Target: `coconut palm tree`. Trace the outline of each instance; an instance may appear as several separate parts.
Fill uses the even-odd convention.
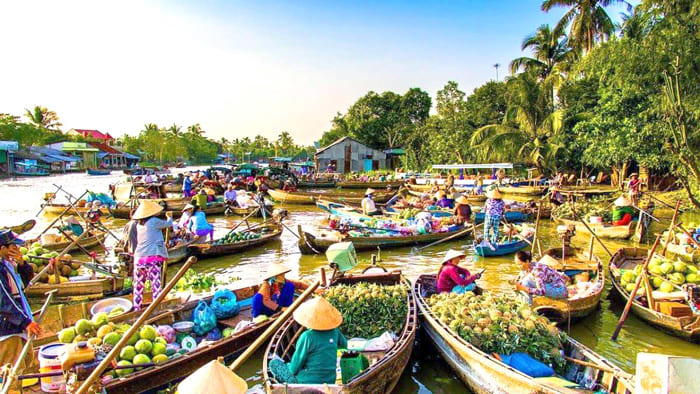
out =
[[[520,57],[513,60],[510,64],[510,68],[511,74],[515,74],[520,70],[527,71],[534,70],[542,79],[546,79],[554,70],[557,65],[562,65],[567,64],[574,59],[574,54],[567,45],[566,37],[562,34],[557,34],[551,30],[550,25],[544,24],[539,27],[534,34],[527,36],[523,41],[521,47],[523,51],[531,49],[534,57]]]
[[[566,7],[570,8],[556,25],[554,31],[558,33],[563,33],[566,27],[570,25],[570,29],[568,35],[569,45],[576,50],[580,52],[590,52],[596,41],[602,41],[610,37],[615,32],[615,25],[605,10],[605,7],[615,3],[630,4],[623,0],[544,0],[541,7],[543,11],[548,11],[555,7]]]
[[[652,14],[638,5],[634,9],[632,12],[622,13],[621,16],[622,22],[619,26],[620,34],[622,37],[634,40],[641,40],[649,34],[654,26],[655,20]]]
[[[542,170],[549,167],[561,146],[552,142],[554,137],[561,133],[562,129],[563,110],[553,111],[551,88],[546,81],[542,81],[535,71],[519,73],[508,80],[508,108],[502,123],[483,126],[475,131],[469,141],[474,151],[480,152],[483,157],[494,158],[516,157]]]
[[[60,126],[62,126],[57,115],[55,111],[51,111],[44,107],[39,106],[35,106],[32,110],[25,109],[25,115],[29,120],[33,124],[38,127],[43,129],[50,130],[58,131]]]

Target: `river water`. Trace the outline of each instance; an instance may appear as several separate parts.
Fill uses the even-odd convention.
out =
[[[624,306],[607,293],[603,297],[599,310],[569,328],[570,335],[633,374],[637,352],[653,352],[676,355],[697,356],[700,352],[700,346],[671,336],[653,328],[630,314],[617,341],[613,343],[610,338]],[[295,235],[285,230],[280,240],[236,255],[202,261],[194,266],[197,271],[213,273],[219,278],[252,282],[258,281],[260,273],[269,262],[281,262],[292,269],[290,276],[311,279],[317,276],[320,268],[327,265],[324,256],[305,256],[298,252]],[[54,192],[58,184],[77,196],[87,190],[107,193],[107,186],[124,178],[123,174],[117,171],[109,176],[89,176],[79,173],[39,178],[26,178],[0,181],[0,225],[16,225],[36,216],[45,193]],[[414,352],[414,357],[404,374],[395,392],[408,393],[445,393],[466,392],[466,389],[427,341],[421,338]],[[449,248],[470,249],[470,239],[441,244],[413,254],[411,248],[389,249],[381,252],[382,265],[387,268],[401,269],[410,279],[422,273],[433,273],[438,270],[440,256]],[[502,258],[472,259],[471,265],[486,270],[480,285],[488,289],[511,289],[509,282],[517,276],[518,270],[510,256]],[[312,206],[288,205],[290,216],[284,223],[296,232],[298,224],[305,228],[324,216],[322,211]],[[251,387],[260,385],[262,354],[260,350],[256,356],[248,361],[239,372],[246,379]],[[542,221],[540,233],[543,248],[559,246],[552,221]],[[217,227],[216,234],[223,234],[241,218],[217,216],[209,219]],[[661,219],[661,224],[655,223],[648,237],[663,231],[668,224],[672,211],[658,208],[654,214]],[[55,218],[39,214],[37,227],[24,236],[36,235]],[[126,220],[104,219],[105,225],[119,235]],[[573,246],[587,247],[589,237],[580,233],[573,240]],[[623,246],[634,246],[633,242],[605,242],[611,252]],[[358,253],[361,266],[369,265],[372,252]],[[596,243],[595,253],[605,262],[609,261],[606,252]],[[107,237],[107,247],[116,242]],[[103,257],[108,260],[115,259],[110,253]],[[177,267],[172,267],[168,273],[173,274]],[[648,248],[651,239],[644,242]]]

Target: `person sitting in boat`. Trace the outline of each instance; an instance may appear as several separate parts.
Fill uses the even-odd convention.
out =
[[[463,224],[470,221],[471,216],[472,212],[468,199],[464,196],[459,196],[455,201],[455,207],[453,213],[456,223]]]
[[[76,217],[70,215],[65,221],[65,225],[61,229],[67,233],[72,235],[78,237],[83,234],[84,230],[83,226],[79,222]]]
[[[143,178],[143,183],[148,184],[155,182],[154,176],[153,175],[151,171],[149,170]]]
[[[190,232],[198,237],[204,237],[208,235],[213,242],[214,233],[214,229],[212,225],[206,220],[206,215],[203,211],[200,206],[194,206],[193,212],[188,224],[188,228]]]
[[[94,200],[91,205],[91,206],[90,210],[86,213],[86,219],[91,223],[96,223],[94,224],[100,223],[102,215],[101,206],[102,206],[102,202],[98,200]]]
[[[194,205],[190,204],[186,204],[184,208],[182,209],[182,213],[177,223],[173,223],[173,228],[174,232],[179,234],[186,233],[189,228],[189,223],[192,216],[194,212]]]
[[[415,176],[410,176],[407,182],[410,185],[417,185],[417,180]]]
[[[432,223],[433,217],[431,212],[426,208],[420,212],[415,215],[416,227],[419,233],[426,234],[430,233],[432,230]]]
[[[365,193],[365,197],[362,199],[361,204],[362,213],[366,215],[371,216],[379,215],[382,213],[377,208],[375,203],[372,197],[375,192],[375,189],[368,188]]]
[[[342,314],[323,297],[316,297],[300,305],[293,315],[294,320],[307,329],[301,334],[296,342],[295,350],[289,363],[285,364],[281,358],[275,358],[269,361],[270,370],[277,380],[284,383],[309,384],[333,384],[336,380],[336,369],[338,350],[347,347],[347,340],[338,328],[343,322]]]
[[[474,194],[479,195],[480,195],[484,194],[483,187],[484,182],[483,181],[483,176],[479,174],[478,173],[474,186]]]
[[[612,225],[627,225],[633,220],[635,212],[634,208],[632,206],[632,202],[628,198],[623,195],[614,201],[614,206],[612,212]]]
[[[437,200],[435,204],[438,208],[448,208],[450,209],[454,207],[454,200],[449,198],[448,197],[445,192],[441,190],[437,192],[436,196]]]
[[[216,198],[216,191],[210,187],[205,187],[205,191],[207,196],[207,203],[215,202]]]
[[[473,275],[466,269],[459,266],[459,263],[464,260],[466,254],[460,251],[449,249],[446,253],[442,261],[442,265],[437,275],[437,287],[438,293],[452,292],[461,294],[467,291],[473,291],[476,287],[475,280],[481,278],[481,272]]]
[[[538,262],[532,262],[531,254],[523,250],[516,252],[514,259],[516,264],[520,265],[521,269],[521,274],[519,279],[516,284],[516,288],[527,293],[531,301],[533,296],[543,296],[554,299],[564,299],[568,297],[567,283],[569,282],[569,277],[550,267],[560,264],[557,260],[547,254]]]
[[[557,186],[553,186],[549,188],[550,199],[549,197],[549,199],[550,203],[556,206],[559,206],[563,204],[566,200],[562,193],[559,190]]]
[[[237,197],[237,192],[235,189],[235,185],[232,181],[230,184],[229,182],[228,188],[226,192],[224,192],[224,200],[227,205],[232,206],[238,206],[238,205],[236,201]]]
[[[201,188],[195,195],[192,199],[191,201],[192,205],[198,206],[202,209],[206,209],[207,207],[208,197],[205,188]]]
[[[25,284],[29,281],[33,273],[30,265],[23,260],[19,245],[23,245],[24,241],[20,239],[9,229],[2,229],[0,233],[0,368],[9,365],[14,365],[22,351],[28,334],[41,335],[41,327],[33,318],[29,303],[24,293]],[[18,372],[21,373],[28,364],[30,357],[26,357],[25,361]]]
[[[260,286],[258,291],[254,296],[252,302],[252,316],[255,317],[262,315],[270,316],[291,305],[294,299],[294,294],[296,290],[304,290],[309,287],[306,283],[286,278],[284,275],[292,270],[281,264],[272,263],[265,275],[264,280]]]
[[[488,198],[485,204],[484,210],[485,214],[484,225],[484,237],[494,245],[498,242],[500,223],[505,213],[505,204],[499,191],[497,188],[493,188],[486,193]]]
[[[429,192],[430,195],[434,195],[438,192],[440,188],[439,189],[438,181],[436,180],[434,180],[432,184],[432,186]]]
[[[297,190],[295,185],[294,184],[291,179],[287,179],[284,183],[283,188],[282,190],[286,192],[296,192]]]

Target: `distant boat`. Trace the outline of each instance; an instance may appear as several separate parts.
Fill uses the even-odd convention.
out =
[[[105,169],[95,169],[87,168],[86,171],[87,175],[100,176],[106,175],[110,175],[111,174],[111,170]]]

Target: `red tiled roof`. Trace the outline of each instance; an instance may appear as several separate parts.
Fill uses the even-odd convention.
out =
[[[107,141],[115,139],[108,133],[103,133],[97,130],[81,129],[73,129],[77,132],[87,138],[89,137],[95,139]]]
[[[119,155],[123,154],[122,152],[115,149],[104,143],[90,142],[88,142],[89,145],[100,150],[101,151],[110,154],[115,154]]]

